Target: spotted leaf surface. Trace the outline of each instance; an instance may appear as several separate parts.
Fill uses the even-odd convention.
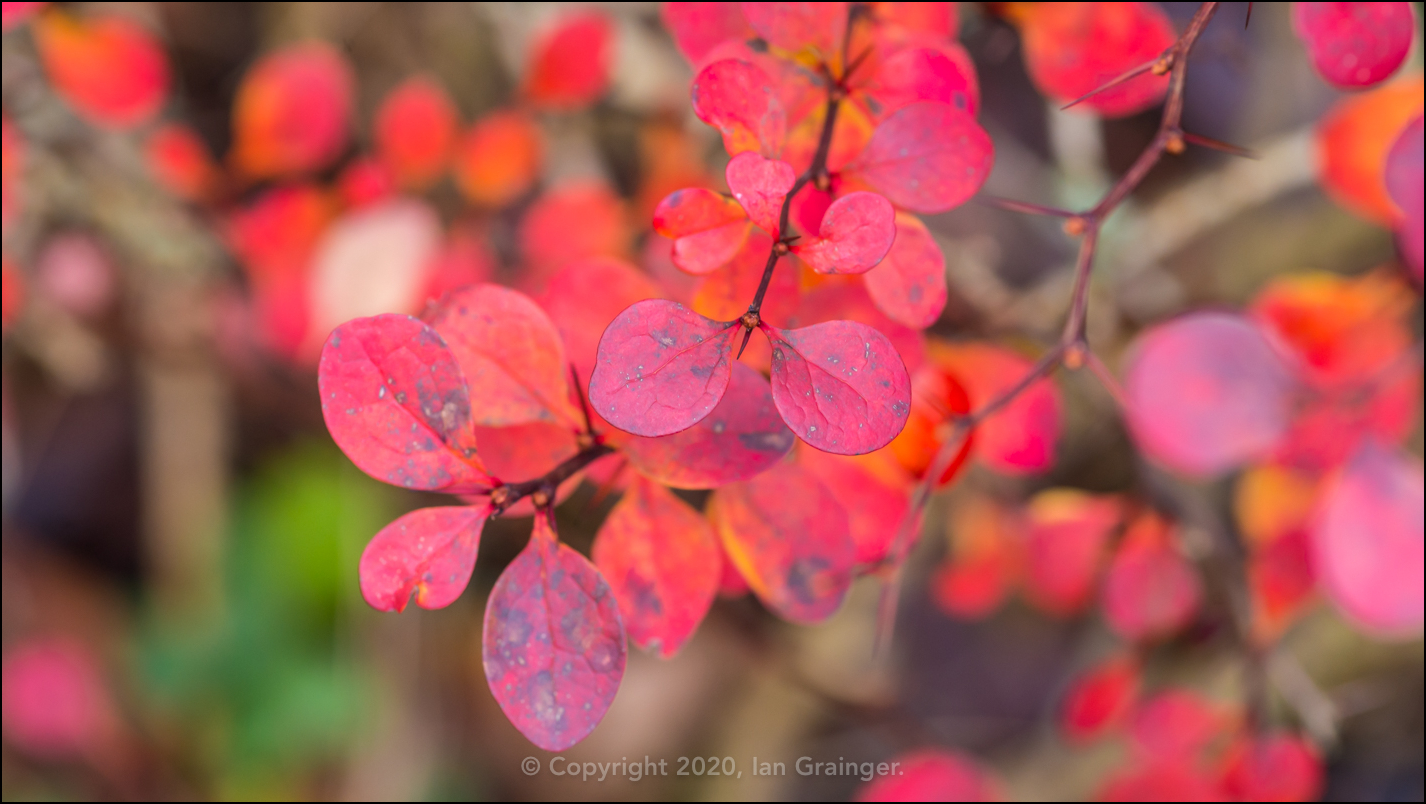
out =
[[[923,329],[934,324],[944,310],[948,295],[944,256],[940,247],[918,218],[906,213],[897,213],[895,220],[895,238],[884,258],[864,275],[866,290],[880,310],[893,320],[908,327]]]
[[[323,413],[328,430],[340,448],[362,470],[376,479],[407,488],[455,493],[487,492],[492,483],[475,456],[474,439],[469,433],[470,407],[464,378],[454,356],[435,330],[411,316],[389,314],[352,320],[334,329],[321,354],[318,377]]]
[[[729,163],[725,172],[726,181],[735,198],[755,224],[776,238],[779,232],[779,214],[785,197],[796,182],[796,174],[792,166],[780,160],[766,159],[756,152],[749,151],[736,155]]]
[[[757,596],[778,615],[792,622],[808,624],[823,621],[838,609],[850,586],[856,551],[848,528],[846,511],[828,489],[810,473],[794,463],[785,462],[749,481],[730,484],[717,490],[710,501],[710,515],[718,529],[727,556]]]
[[[534,745],[548,751],[561,751],[579,742],[599,724],[618,690],[625,669],[626,655],[624,628],[614,594],[597,568],[581,555],[558,541],[547,514],[537,513],[530,543],[500,576],[492,590],[485,614],[482,649],[484,669],[490,690],[508,718]]]
[[[776,410],[769,383],[755,370],[740,362],[734,362],[726,393],[708,416],[686,430],[657,438],[634,437],[620,447],[633,465],[646,476],[672,487],[690,489],[715,488],[730,482],[750,479],[772,466],[792,448],[795,439]]]
[[[918,47],[901,50],[883,61],[867,94],[879,105],[881,115],[889,114],[917,101],[932,101],[949,104],[974,116],[978,112],[980,103],[978,82],[973,62],[964,48],[952,42],[944,42],[935,47]]]
[[[727,59],[711,63],[698,73],[692,87],[692,103],[698,118],[721,131],[725,148],[731,156],[747,151],[757,151],[768,157],[775,157],[780,153],[786,134],[786,118],[782,104],[767,74],[752,64],[738,59]]]
[[[496,285],[483,283],[451,294],[432,319],[432,326],[442,335],[459,363],[470,390],[473,422],[487,426],[501,426],[535,421],[562,422],[577,425],[580,421],[569,400],[567,361],[559,333],[544,311],[524,294]]]
[[[424,508],[406,514],[379,531],[364,550],[359,564],[362,594],[370,606],[383,611],[402,611],[414,595],[417,605],[427,609],[439,609],[455,601],[467,586],[476,560],[481,532],[490,511],[484,503],[471,506]]]
[[[909,415],[911,398],[910,379],[898,353],[885,337],[870,327],[852,321],[834,321],[794,330],[781,330],[763,325],[773,346],[772,383],[774,400],[785,421],[796,435],[817,449],[840,454],[862,454],[885,446],[901,431]]]
[[[1409,51],[1416,26],[1409,2],[1293,2],[1292,7],[1292,24],[1294,31],[1306,47],[1315,69],[1327,81],[1337,86],[1351,89],[1374,85],[1386,79],[1403,63]]]
[[[600,342],[596,367],[590,381],[589,400],[594,409],[611,424],[633,434],[652,437],[678,432],[692,426],[709,414],[722,397],[730,380],[732,335],[738,330],[729,323],[710,320],[675,302],[664,300],[646,300],[630,306],[610,324]]]
[[[906,106],[890,116],[876,129],[865,149],[846,169],[849,174],[866,183],[897,206],[914,212],[931,213],[943,212],[960,205],[977,192],[988,176],[993,162],[993,143],[971,114],[948,104],[931,102],[918,102]]]
[[[1272,451],[1287,430],[1296,381],[1257,325],[1239,315],[1199,311],[1152,328],[1140,336],[1124,374],[1131,430],[1148,456],[1178,471],[1199,476],[1215,474]]]
[[[667,659],[677,653],[705,616],[716,593],[722,573],[722,556],[717,537],[705,516],[660,485],[639,477],[610,513],[597,534],[592,553],[594,561],[609,583],[618,602],[630,640],[638,647],[656,652]]]
[[[1326,593],[1353,621],[1372,632],[1388,636],[1420,634],[1426,597],[1423,588],[1423,477],[1421,467],[1373,441],[1367,441],[1325,489],[1312,533],[1314,562]]]

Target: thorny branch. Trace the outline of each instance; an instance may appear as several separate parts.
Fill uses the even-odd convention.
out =
[[[895,534],[881,571],[885,582],[880,600],[875,651],[880,655],[891,642],[906,557],[914,544],[924,510],[936,479],[948,468],[972,428],[1013,401],[1030,386],[1062,366],[1074,371],[1088,364],[1096,374],[1107,373],[1089,350],[1086,335],[1089,287],[1100,230],[1104,222],[1142,181],[1165,153],[1181,154],[1188,142],[1203,142],[1202,138],[1187,136],[1181,126],[1188,55],[1220,5],[1217,1],[1202,3],[1182,35],[1153,62],[1128,72],[1127,78],[1146,72],[1169,75],[1169,86],[1160,125],[1154,138],[1126,172],[1091,210],[1076,212],[1020,202],[999,202],[1012,210],[1066,218],[1064,228],[1068,235],[1081,237],[1075,265],[1073,289],[1066,323],[1060,339],[1044,353],[1019,381],[971,413],[955,419],[947,437],[912,496],[910,510]],[[1111,80],[1102,89],[1127,79],[1122,75]]]

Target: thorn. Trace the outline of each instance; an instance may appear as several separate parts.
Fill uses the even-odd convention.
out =
[[[1186,133],[1181,136],[1187,143],[1209,148],[1233,155],[1255,160],[1260,157],[1256,152],[1246,148],[1201,135]]]
[[[746,328],[744,337],[735,359],[740,359],[742,354],[748,343],[751,335],[752,329],[750,328]],[[749,315],[755,315],[754,313]]]
[[[1245,18],[1245,22],[1244,29],[1247,30],[1251,17],[1253,2],[1248,2],[1247,12]]]
[[[1121,84],[1146,72],[1154,70],[1158,65],[1166,63],[1171,66],[1172,55],[1166,53],[1153,61],[1142,64],[1123,73],[1104,84],[1061,107],[1061,111],[1067,110],[1095,95]]]
[[[1066,210],[1032,203],[987,196],[979,199],[982,203],[1015,212],[1055,217],[1072,218],[1076,217],[1076,213]]]

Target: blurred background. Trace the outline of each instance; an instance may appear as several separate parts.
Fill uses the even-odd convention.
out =
[[[446,610],[380,614],[362,602],[355,565],[368,538],[397,515],[436,500],[383,485],[362,474],[335,448],[322,422],[308,337],[277,332],[259,259],[246,252],[230,210],[254,208],[270,183],[248,182],[187,202],[156,175],[145,135],[90,124],[52,89],[30,24],[7,25],[3,40],[6,187],[3,495],[4,798],[849,799],[863,783],[852,777],[664,777],[596,782],[521,773],[524,756],[549,761],[508,723],[486,687],[479,656],[484,601],[501,570],[524,545],[530,519],[500,519],[487,526],[471,588]],[[1188,484],[1149,466],[1134,450],[1109,395],[1088,375],[1057,378],[1066,413],[1056,463],[1046,474],[1008,478],[978,467],[933,502],[908,574],[891,651],[873,656],[879,580],[859,579],[841,612],[819,627],[789,626],[748,596],[720,599],[687,647],[671,661],[631,650],[624,683],[602,726],[564,755],[574,762],[701,755],[738,758],[884,761],[926,745],[972,755],[1011,799],[1092,797],[1127,751],[1121,741],[1077,745],[1060,734],[1060,704],[1071,682],[1116,644],[1097,611],[1056,619],[1013,599],[983,618],[952,617],[930,592],[957,505],[976,494],[1017,501],[1049,487],[1136,493],[1231,520],[1232,482]],[[1343,95],[1315,75],[1281,4],[1260,4],[1225,3],[1192,56],[1184,128],[1256,150],[1254,162],[1199,148],[1165,160],[1104,230],[1090,311],[1089,338],[1112,365],[1138,329],[1189,308],[1245,306],[1271,278],[1313,271],[1359,276],[1396,260],[1391,231],[1339,206],[1319,187],[1313,128]],[[157,37],[169,59],[172,83],[160,118],[186,122],[211,154],[229,153],[236,92],[256,58],[312,38],[334,45],[355,72],[352,141],[311,183],[352,203],[367,186],[354,166],[371,148],[375,110],[393,87],[418,73],[435,79],[455,102],[462,130],[511,104],[524,82],[532,41],[572,6],[552,3],[74,3],[39,12],[122,15]],[[687,102],[692,70],[664,26],[657,3],[593,4],[613,25],[608,91],[579,112],[540,114],[544,153],[532,189],[499,206],[476,204],[447,177],[422,190],[453,274],[526,286],[539,269],[520,228],[544,189],[582,182],[613,198],[618,232],[606,249],[676,283],[647,225],[654,203],[671,189],[722,174],[723,148]],[[1420,800],[1423,795],[1423,645],[1420,637],[1373,639],[1323,603],[1304,612],[1282,639],[1294,660],[1276,671],[1265,709],[1274,722],[1309,733],[1323,754],[1326,799]],[[981,121],[996,143],[988,195],[1073,207],[1092,203],[1153,138],[1159,110],[1115,120],[1057,110],[1030,82],[1007,4],[960,4],[960,37],[981,79]],[[1057,221],[972,203],[925,221],[945,252],[951,299],[932,334],[985,337],[1031,349],[1053,343],[1063,319],[1075,246]],[[1232,600],[1210,579],[1194,624],[1143,659],[1147,686],[1187,686],[1230,711],[1250,694],[1243,646],[1228,624]],[[558,510],[561,537],[583,552],[615,499],[586,483]],[[265,225],[316,242],[327,218],[306,234],[288,232],[301,210],[284,207]],[[1422,436],[1419,392],[1405,449],[1420,460]],[[1403,323],[1421,341],[1421,304],[1413,289]],[[1180,30],[1199,4],[1162,3]],[[1421,71],[1420,32],[1406,69]]]

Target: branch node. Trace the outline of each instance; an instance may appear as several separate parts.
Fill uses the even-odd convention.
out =
[[[1172,131],[1168,135],[1164,144],[1164,150],[1169,153],[1177,155],[1183,153],[1186,147],[1185,139],[1182,133],[1178,131]]]
[[[502,509],[508,505],[510,501],[511,494],[510,487],[502,485],[492,490],[489,496],[492,507],[498,510]]]
[[[1083,217],[1078,214],[1067,219],[1063,225],[1063,231],[1068,235],[1077,237],[1083,234],[1087,229],[1087,223]]]
[[[1164,55],[1154,62],[1149,71],[1156,76],[1162,76],[1168,74],[1172,68],[1174,61],[1174,57],[1172,51]]]
[[[596,439],[593,435],[587,432],[576,433],[576,444],[579,450],[582,451],[595,445]]]
[[[784,256],[789,253],[790,249],[789,245],[786,242],[780,241],[773,245],[774,252],[779,256]]]
[[[1087,349],[1083,343],[1078,341],[1069,345],[1066,349],[1062,359],[1063,366],[1070,370],[1077,370],[1081,368],[1086,364],[1087,356]]]
[[[538,509],[544,509],[550,506],[552,499],[552,495],[547,488],[540,488],[530,495],[532,504]]]
[[[813,181],[813,184],[816,189],[823,192],[827,192],[830,188],[831,182],[830,177],[827,173],[823,172],[818,174],[817,174]]]

